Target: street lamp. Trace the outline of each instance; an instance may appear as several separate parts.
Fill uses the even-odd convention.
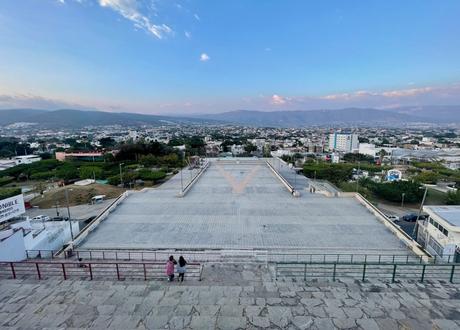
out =
[[[71,238],[73,242],[74,238],[72,226],[70,211],[69,202],[68,190],[66,187],[65,192],[66,202],[67,206],[68,216],[68,220],[70,228]]]
[[[119,164],[120,178],[120,183],[123,187],[122,171],[122,167],[124,164],[125,163],[121,163]]]

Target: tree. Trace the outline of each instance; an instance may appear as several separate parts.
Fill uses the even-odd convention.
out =
[[[104,137],[99,140],[99,145],[100,143],[101,147],[108,149],[106,148],[111,148],[115,146],[116,144],[116,142],[113,138],[109,137]]]
[[[81,166],[79,170],[79,174],[80,178],[85,179],[94,179],[101,178],[103,175],[103,171],[101,167],[97,166]]]
[[[447,194],[446,204],[451,205],[460,205],[460,190],[455,190],[457,191],[449,191]]]

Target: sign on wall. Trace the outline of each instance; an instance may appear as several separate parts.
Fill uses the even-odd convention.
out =
[[[0,201],[0,223],[1,223],[19,215],[25,213],[25,209],[23,195],[21,194],[1,200]]]

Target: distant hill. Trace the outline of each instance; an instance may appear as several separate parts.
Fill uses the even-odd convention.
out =
[[[417,116],[394,112],[373,109],[359,108],[346,108],[348,109],[332,110],[292,111],[280,111],[268,112],[241,110],[217,114],[200,116],[200,118],[212,119],[246,125],[277,127],[297,127],[315,125],[360,124],[366,125],[369,124],[397,124],[411,122],[423,121],[423,119]]]
[[[301,127],[319,125],[360,125],[399,126],[412,123],[433,123],[437,124],[460,123],[460,106],[414,106],[380,110],[369,108],[349,108],[333,110],[287,111],[274,111],[270,112],[264,111],[240,110],[222,113],[180,117],[127,113],[118,113],[98,111],[88,111],[65,109],[51,111],[27,109],[0,110],[0,125],[4,126],[19,122],[26,122],[35,123],[48,128],[79,128],[87,126],[117,125],[134,126],[145,125],[190,124],[216,124],[229,123],[250,126],[275,127]]]
[[[51,111],[27,109],[13,109],[11,110],[0,110],[0,125],[4,126],[19,122],[26,122],[39,124],[44,127],[53,128],[79,128],[92,125],[94,126],[113,125],[137,126],[140,125],[152,125],[156,126],[170,124],[192,124],[215,123],[215,120],[210,119],[192,118],[166,116],[148,115],[132,113],[115,113],[99,111],[87,111],[68,109],[64,109]]]

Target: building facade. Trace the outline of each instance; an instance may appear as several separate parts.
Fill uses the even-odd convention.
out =
[[[359,150],[359,142],[357,134],[349,133],[340,133],[336,132],[329,135],[329,150],[331,151],[350,152],[354,152]]]

